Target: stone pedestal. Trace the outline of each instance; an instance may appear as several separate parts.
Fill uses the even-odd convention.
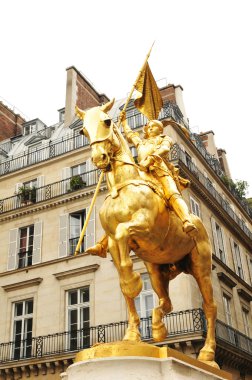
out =
[[[68,367],[67,371],[61,375],[61,380],[157,380],[217,380],[232,380],[232,376],[228,373],[194,359],[174,350],[167,348],[162,348],[142,343],[118,342],[114,344],[106,344],[83,351],[77,355],[75,363]]]

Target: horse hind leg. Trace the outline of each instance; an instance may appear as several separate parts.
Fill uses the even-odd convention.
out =
[[[165,325],[161,319],[168,313],[172,311],[172,306],[171,301],[168,294],[169,278],[162,273],[160,269],[160,265],[151,263],[145,262],[145,265],[148,271],[153,289],[157,295],[159,299],[159,306],[153,309],[152,314],[152,333],[154,341],[158,342],[162,341],[166,338],[168,334],[167,329]]]
[[[207,233],[202,225],[199,229],[197,237],[195,238],[196,246],[190,253],[190,273],[193,275],[197,282],[203,298],[203,307],[207,322],[207,334],[205,343],[199,354],[198,359],[211,365],[218,368],[218,364],[214,361],[215,357],[216,344],[215,335],[215,325],[217,314],[217,308],[213,296],[213,288],[211,279],[212,261],[211,245]]]

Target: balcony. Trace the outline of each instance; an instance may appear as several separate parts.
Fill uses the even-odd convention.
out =
[[[170,160],[175,163],[181,161],[197,179],[205,188],[218,203],[240,228],[251,240],[252,238],[252,233],[240,218],[237,216],[228,203],[216,190],[210,180],[206,177],[204,175],[191,160],[187,157],[186,153],[179,148],[178,144],[174,144],[170,152]],[[251,212],[250,208],[248,212]]]
[[[81,178],[81,182],[72,181],[74,177],[70,177],[64,180],[58,181],[35,189],[36,193],[34,197],[32,202],[25,203],[21,201],[20,196],[21,195],[17,195],[0,200],[0,214],[19,209],[30,205],[35,203],[39,203],[45,201],[64,195],[73,193],[73,192],[93,186],[97,184],[99,177],[99,170],[93,170],[81,174],[77,177]]]
[[[117,341],[122,339],[129,323],[126,320],[121,322],[113,323],[91,327],[87,329],[76,330],[36,337],[34,337],[28,341],[16,341],[0,344],[0,365],[5,363],[23,360],[38,359],[67,354],[74,356],[75,352],[85,348],[88,348],[97,343],[103,343]],[[172,344],[177,341],[188,341],[192,337],[202,343],[206,330],[206,322],[202,309],[194,309],[171,313],[165,316],[164,321],[169,333],[164,344]],[[225,350],[233,349],[242,356],[246,356],[251,364],[252,356],[252,339],[222,322],[217,319],[216,328],[217,352],[225,346]],[[142,340],[152,342],[151,317],[141,319],[140,330],[141,330]]]
[[[34,151],[25,151],[15,156],[11,156],[4,159],[2,163],[0,163],[0,176],[4,175],[41,162],[60,156],[64,154],[89,145],[89,143],[86,137],[78,134],[78,131],[74,130],[70,130],[70,132],[65,136],[59,139],[52,141],[48,140],[40,147]],[[164,104],[164,106],[160,113],[160,118],[162,119],[170,117],[179,123],[183,123],[183,116],[178,106],[175,104],[168,102]],[[134,129],[141,127],[146,123],[146,117],[137,111],[134,116],[128,118],[128,122],[132,127]],[[82,121],[78,120],[74,122],[74,127],[81,127]],[[116,123],[117,119],[114,120]]]
[[[96,343],[103,343],[122,340],[128,326],[128,321],[121,321],[121,322],[106,324],[79,330],[69,331],[42,336],[32,338],[32,343],[29,338],[29,350],[20,349],[27,346],[27,341],[23,341],[3,343],[0,344],[0,364],[6,362],[18,360],[38,358],[76,351],[89,347]],[[172,337],[197,333],[200,335],[205,331],[205,321],[202,309],[193,309],[169,314],[163,319],[169,331],[169,337]],[[140,328],[142,340],[152,341],[151,318],[142,318]],[[16,350],[17,343],[19,350]],[[17,351],[19,354],[17,357]]]

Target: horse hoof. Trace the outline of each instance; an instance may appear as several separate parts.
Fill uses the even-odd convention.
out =
[[[164,324],[165,323],[160,323],[158,326],[152,325],[152,333],[154,341],[159,342],[165,340],[168,334],[167,330]]]
[[[142,280],[140,275],[141,274],[133,272],[132,277],[127,281],[122,281],[121,284],[122,293],[130,298],[134,298],[138,296],[142,289]]]
[[[140,342],[141,340],[141,336],[139,330],[135,329],[128,328],[126,331],[126,333],[123,339],[123,341],[129,341]]]
[[[204,362],[214,362],[215,356],[215,352],[212,350],[206,350],[202,349],[202,351],[201,349],[198,357],[198,360]]]

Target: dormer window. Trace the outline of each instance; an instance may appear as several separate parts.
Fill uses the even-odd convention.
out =
[[[41,120],[37,118],[24,123],[23,126],[23,135],[26,136],[32,134],[36,132],[44,131],[46,127],[46,126]]]
[[[24,128],[24,134],[25,136],[33,133],[36,132],[36,127],[37,127],[36,123],[32,123],[32,124],[25,125]]]

